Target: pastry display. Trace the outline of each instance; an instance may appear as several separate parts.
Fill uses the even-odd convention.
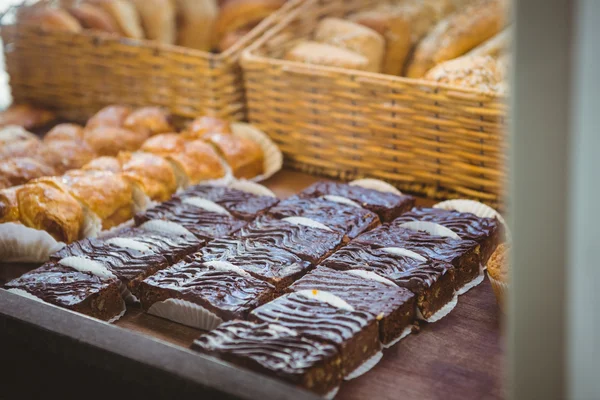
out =
[[[0,128],[4,128],[10,126],[19,126],[27,130],[39,128],[44,126],[50,123],[56,119],[55,115],[50,111],[27,104],[15,104],[0,113]]]
[[[211,133],[204,134],[203,140],[211,144],[222,158],[227,162],[231,168],[234,176],[239,179],[248,179],[262,174],[264,170],[264,155],[263,151],[259,145],[251,140],[245,138],[223,133]]]
[[[276,324],[260,324],[243,321],[234,321],[223,324],[208,334],[204,335],[194,342],[193,348],[199,351],[263,374],[274,376],[296,386],[324,395],[335,390],[341,383],[340,355],[333,345],[302,337],[295,331]]]
[[[143,107],[133,111],[124,119],[122,127],[129,130],[137,132],[146,136],[152,136],[157,134],[173,132],[176,130],[171,123],[171,117],[169,113],[158,107]]]
[[[36,160],[37,159],[26,157],[15,157],[2,160],[0,160],[0,175],[8,182],[10,186],[22,185],[34,179],[46,176],[51,176],[56,175],[57,171],[50,166]]]
[[[87,1],[41,2],[23,6],[19,10],[19,23],[40,28],[48,32],[55,31],[77,33],[88,30],[120,36],[133,39],[145,39],[168,45],[176,45],[203,51],[225,51],[248,33],[264,19],[284,5],[287,0],[100,0],[85,0]]]
[[[316,290],[322,292],[330,293],[342,299],[356,310],[369,313],[377,317],[380,341],[388,347],[411,332],[415,316],[415,295],[407,289],[396,286],[393,282],[354,270],[349,270],[344,272],[325,267],[319,266],[289,287],[289,291],[299,292]]]
[[[218,118],[214,117],[207,116],[203,116],[193,120],[184,132],[184,136],[185,135],[191,138],[197,139],[201,139],[205,134],[214,133],[222,133],[227,134],[231,133],[231,127],[228,122]]]
[[[294,330],[304,337],[335,345],[340,353],[341,360],[342,374],[347,377],[380,351],[381,347],[379,340],[377,320],[375,315],[367,312],[357,311],[350,305],[340,298],[328,292],[320,292],[316,290],[310,290],[287,294],[257,308],[250,313],[249,318],[252,321],[279,325]]]

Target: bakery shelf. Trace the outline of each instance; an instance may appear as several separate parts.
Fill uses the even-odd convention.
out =
[[[0,339],[3,362],[11,366],[3,375],[3,394],[13,393],[36,395],[60,394],[75,395],[81,387],[102,383],[94,390],[94,394],[131,393],[136,398],[197,398],[202,395],[212,398],[247,398],[309,399],[315,396],[265,376],[246,371],[187,349],[200,332],[132,309],[113,326],[69,311],[43,304],[0,290]],[[502,385],[503,344],[500,326],[501,316],[487,278],[484,283],[462,296],[456,308],[449,316],[434,324],[422,324],[420,333],[411,335],[392,348],[385,350],[383,359],[372,371],[352,381],[344,383],[336,399],[412,399],[435,398],[454,399],[475,398],[500,399],[504,397]],[[317,181],[313,176],[285,170],[265,182],[279,197],[286,197]],[[0,285],[35,267],[31,265],[0,265]],[[71,385],[51,384],[66,377]],[[419,205],[431,205],[433,200],[417,199]]]

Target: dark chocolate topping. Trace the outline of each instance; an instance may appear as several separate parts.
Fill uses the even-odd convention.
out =
[[[276,325],[263,323],[259,324],[243,321],[235,321],[222,324],[216,329],[202,336],[194,342],[193,349],[217,355],[229,355],[237,357],[250,359],[263,368],[272,372],[277,375],[297,376],[297,380],[312,368],[327,359],[336,355],[337,351],[335,347],[331,345],[300,337],[297,333]]]
[[[275,323],[299,332],[303,336],[340,345],[360,332],[376,318],[374,314],[358,311],[349,311],[341,309],[319,300],[311,299],[297,293],[292,293],[265,304],[251,312],[250,318],[269,323]]]
[[[400,225],[407,222],[416,221],[424,221],[437,223],[448,228],[464,239],[474,240],[478,242],[494,234],[499,229],[500,223],[498,220],[490,218],[480,218],[473,214],[433,208],[414,208],[409,212],[404,214],[399,218],[394,221],[393,225]]]
[[[301,273],[310,269],[310,263],[302,260],[297,256],[284,250],[247,239],[217,239],[201,250],[197,255],[198,259],[202,261],[227,261],[241,268],[251,274],[261,279],[267,279],[275,282]]]
[[[184,256],[195,252],[207,243],[203,240],[189,235],[179,235],[163,233],[151,232],[138,228],[127,228],[110,235],[110,238],[129,238],[150,247],[156,253],[163,255],[170,263],[175,262]]]
[[[297,196],[293,196],[281,202],[270,210],[269,214],[278,219],[297,216],[308,218],[319,222],[331,228],[346,233],[351,239],[368,229],[373,225],[378,223],[379,219],[377,215],[363,208],[355,207],[326,200],[319,198],[308,198],[304,199]]]
[[[378,315],[382,314],[387,315],[414,297],[414,295],[407,289],[387,284],[374,280],[367,279],[349,273],[320,266],[303,277],[290,287],[290,291],[297,292],[303,290],[317,290],[331,293],[341,298],[358,310],[366,311]]]
[[[471,240],[455,239],[447,237],[438,236],[434,236],[424,232],[410,230],[394,225],[383,225],[356,238],[354,243],[359,243],[376,248],[389,247],[395,247],[408,249],[426,258],[451,263],[458,258],[471,251],[478,246],[477,242]]]
[[[289,251],[308,261],[315,263],[332,252],[341,245],[344,239],[344,235],[340,232],[334,231],[328,231],[321,229],[292,224],[284,221],[266,217],[261,217],[240,230],[235,236],[248,240],[258,242]]]
[[[135,216],[135,221],[139,225],[149,220],[156,219],[166,220],[177,223],[183,226],[198,237],[205,239],[210,239],[228,236],[238,230],[246,224],[246,222],[235,218],[229,215],[207,211],[199,207],[183,203],[178,199],[172,199]]]
[[[189,301],[203,306],[217,313],[222,319],[242,318],[249,310],[257,305],[259,298],[274,289],[271,285],[248,275],[243,275],[233,271],[221,270],[195,261],[190,262],[182,262],[163,270],[144,280],[145,284],[159,288],[171,290],[181,293],[183,298]]]
[[[432,286],[447,270],[453,267],[449,264],[430,260],[422,262],[409,257],[392,254],[360,243],[353,242],[335,253],[327,259],[321,265],[341,271],[357,269],[373,272],[394,282],[398,285],[416,292]]]
[[[357,186],[352,186],[347,184],[336,182],[330,182],[322,181],[314,184],[304,190],[300,194],[301,197],[318,197],[326,195],[334,195],[347,198],[357,203],[363,207],[374,211],[374,208],[382,208],[391,209],[399,207],[403,208],[405,205],[414,203],[414,199],[412,196],[400,195],[388,192],[382,192]]]
[[[260,196],[234,189],[221,186],[197,185],[187,189],[182,193],[178,195],[179,198],[192,197],[200,197],[215,202],[223,207],[233,215],[238,218],[249,220],[253,219],[255,216],[276,205],[280,201],[276,198],[267,196]]]
[[[70,244],[50,257],[54,260],[59,260],[66,257],[82,257],[96,261],[101,263],[115,274],[119,279],[127,281],[142,277],[156,268],[163,268],[167,266],[167,260],[162,256],[158,254],[150,252],[143,252],[128,248],[118,247],[98,239],[84,239]]]
[[[28,273],[6,284],[6,289],[21,289],[49,303],[61,306],[68,307],[74,306],[84,301],[91,296],[113,285],[118,285],[118,280],[111,278],[104,278],[51,263],[48,263],[43,266]]]

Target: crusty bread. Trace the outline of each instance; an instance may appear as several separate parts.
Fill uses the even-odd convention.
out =
[[[507,0],[480,0],[461,10],[456,12],[438,23],[434,29],[421,41],[415,51],[414,55],[407,68],[407,76],[413,78],[423,77],[428,70],[440,63],[457,57],[464,54],[476,46],[497,34],[506,25],[507,9]]]
[[[353,22],[335,18],[326,18],[319,23],[315,32],[315,41],[322,43],[331,45],[352,51],[366,57],[369,61],[369,66],[367,70],[375,72],[381,71],[382,62],[385,50],[385,40],[382,35],[371,29]]]
[[[142,39],[145,37],[139,13],[133,3],[128,0],[90,0],[90,1],[103,7],[105,11],[109,13],[114,18],[123,36],[138,39]]]
[[[77,3],[69,8],[69,12],[77,19],[84,28],[89,29],[112,33],[119,33],[121,32],[115,20],[110,13],[109,13],[101,7],[97,5],[86,3]]]
[[[171,0],[132,0],[136,7],[140,15],[146,38],[167,44],[174,44],[176,39],[176,11],[175,6]]]
[[[429,71],[425,74],[425,79],[432,80],[441,83],[465,87],[487,92],[500,91],[504,90],[502,85],[504,77],[502,71],[500,70],[496,60],[488,56],[483,57],[477,56],[463,56],[452,60],[441,63]]]
[[[489,56],[497,58],[509,51],[511,45],[512,37],[511,33],[511,29],[512,28],[508,27],[490,39],[484,42],[466,54],[472,56]]]
[[[219,10],[216,0],[176,0],[177,10],[178,31],[177,44],[182,46],[205,51],[210,51],[213,43],[214,28]]]
[[[369,71],[372,67],[368,59],[362,55],[352,51],[327,44],[310,41],[302,41],[287,52],[284,58],[291,61],[296,61],[327,66]]]
[[[23,13],[21,15],[20,21],[25,24],[37,26],[45,31],[58,31],[75,33],[79,33],[83,28],[76,18],[74,17],[65,10],[61,8],[42,7],[40,6]]]

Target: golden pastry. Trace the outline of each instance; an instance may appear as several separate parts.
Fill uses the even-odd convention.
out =
[[[147,134],[149,136],[164,133],[174,132],[174,128],[171,124],[171,118],[170,114],[160,107],[144,107],[135,110],[124,120],[123,127],[130,130]]]
[[[3,160],[0,160],[0,175],[8,181],[11,186],[22,185],[34,179],[46,176],[54,176],[57,172],[54,168],[33,158],[25,157],[14,157]]]
[[[0,190],[0,223],[15,222],[19,222],[20,218],[19,210],[19,206],[17,198],[17,191],[23,186],[16,186],[7,188]]]
[[[106,171],[116,173],[122,172],[121,163],[117,157],[105,156],[96,158],[85,165],[80,169],[88,171]]]
[[[165,156],[176,153],[182,153],[184,150],[186,145],[186,141],[182,135],[174,133],[169,133],[165,134],[160,134],[150,138],[143,143],[140,150],[158,155]]]
[[[43,141],[47,143],[54,141],[83,141],[83,129],[80,125],[68,123],[64,123],[57,125],[53,128],[44,136]]]
[[[407,68],[407,76],[413,78],[422,78],[427,71],[442,62],[453,59],[464,54],[478,45],[495,35],[503,29],[507,21],[508,4],[506,0],[481,0],[451,15],[438,23],[434,29],[419,43]]]
[[[93,129],[100,126],[109,127],[123,127],[125,120],[133,111],[130,107],[119,105],[112,105],[104,108],[99,111],[87,121],[85,128],[88,129]]]
[[[184,186],[197,184],[203,181],[221,178],[225,176],[226,171],[220,158],[211,145],[201,140],[193,140],[185,143],[185,148],[183,152],[174,152],[164,156],[171,163],[175,170],[177,177],[179,186]]]
[[[204,135],[203,139],[213,145],[217,151],[229,165],[232,169],[233,175],[237,178],[253,178],[260,175],[264,172],[264,154],[261,147],[251,140],[244,138],[226,134],[218,133],[209,133]]]
[[[16,194],[19,211],[19,219],[22,224],[29,227],[47,232],[58,241],[70,243],[80,238],[80,234],[83,224],[84,215],[81,205],[71,196],[59,188],[47,183],[39,182],[35,182],[23,186],[18,189]]]
[[[376,72],[380,72],[386,45],[385,40],[382,35],[367,27],[353,22],[337,18],[326,18],[317,25],[314,37],[317,42],[328,44],[355,52],[365,57],[369,60],[369,64],[368,71]]]
[[[1,112],[0,113],[0,127],[3,128],[12,125],[20,126],[26,129],[34,129],[46,125],[56,119],[56,116],[50,111],[32,106],[28,104],[16,104]]]
[[[167,200],[174,194],[177,189],[177,179],[174,171],[170,163],[162,157],[149,153],[137,152],[135,153],[120,153],[118,157],[124,177],[129,180],[132,184],[136,185],[152,200],[161,202]]]
[[[222,119],[214,117],[208,116],[202,116],[194,119],[183,133],[186,138],[197,139],[202,138],[204,134],[213,132],[229,134],[231,133],[230,123]]]
[[[99,155],[105,155],[112,156],[116,155],[121,151],[133,151],[138,150],[149,136],[148,132],[137,132],[126,129],[107,126],[100,126],[93,129],[86,129],[84,135],[85,142]]]
[[[39,156],[49,164],[53,166],[59,174],[67,171],[80,168],[92,160],[97,157],[97,153],[84,141],[66,140],[52,140],[44,144],[46,145],[39,151]]]
[[[14,157],[20,157],[35,156],[39,150],[42,142],[38,137],[19,126],[8,126],[0,129],[0,159]]]
[[[8,188],[12,186],[9,181],[5,178],[1,176],[0,177],[0,190]]]

